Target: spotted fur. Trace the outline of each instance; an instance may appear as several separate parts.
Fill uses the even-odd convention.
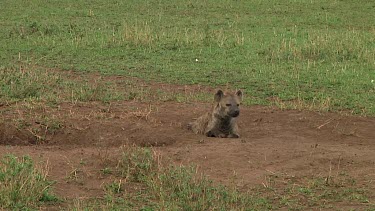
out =
[[[212,110],[208,112],[201,116],[193,122],[189,123],[187,127],[197,134],[203,134],[209,137],[232,138],[239,138],[237,119],[239,115],[240,110],[239,108],[243,93],[242,93],[241,89],[235,93],[225,93],[221,90],[218,90],[214,97],[214,102]]]

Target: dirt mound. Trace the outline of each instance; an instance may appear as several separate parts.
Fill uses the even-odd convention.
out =
[[[15,126],[11,124],[4,123],[0,123],[0,145],[29,145],[36,144],[37,141],[35,136],[32,135],[31,132],[19,129]]]
[[[177,123],[172,123],[175,117],[171,118],[169,114],[159,110],[159,105],[150,106],[146,104],[140,105],[129,103],[110,104],[110,108],[102,105],[89,105],[73,106],[69,105],[61,106],[59,113],[54,115],[61,116],[68,111],[75,114],[64,118],[64,123],[65,127],[54,134],[50,134],[48,145],[53,145],[68,146],[72,145],[87,146],[99,146],[103,147],[117,146],[121,146],[125,144],[134,144],[142,146],[166,146],[175,143],[179,136],[178,134],[183,131],[181,127],[173,127],[172,125]]]

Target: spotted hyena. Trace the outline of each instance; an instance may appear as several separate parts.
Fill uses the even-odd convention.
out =
[[[214,97],[214,103],[213,107],[211,111],[206,113],[194,121],[188,124],[188,128],[192,130],[195,134],[204,134],[209,137],[232,138],[239,138],[238,127],[236,122],[240,112],[239,108],[242,97],[243,94],[241,90],[234,93],[225,93],[221,90],[218,90]]]

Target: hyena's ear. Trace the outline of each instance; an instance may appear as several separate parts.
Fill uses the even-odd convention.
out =
[[[215,95],[214,98],[215,102],[220,102],[221,98],[225,95],[224,94],[222,90],[218,90]]]
[[[239,90],[235,93],[242,101],[243,96],[243,92],[240,90]]]

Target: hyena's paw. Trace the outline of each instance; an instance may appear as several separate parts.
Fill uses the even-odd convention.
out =
[[[222,133],[215,133],[211,131],[207,131],[209,132],[206,132],[206,136],[210,137],[225,138],[228,136]]]
[[[239,134],[230,134],[229,133],[228,138],[239,138],[240,137]]]
[[[216,137],[216,135],[211,131],[209,131],[204,134],[208,137]]]

